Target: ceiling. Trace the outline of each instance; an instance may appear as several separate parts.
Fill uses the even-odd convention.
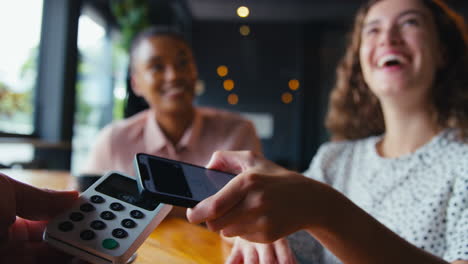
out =
[[[348,19],[354,15],[362,0],[264,0],[186,0],[194,18],[198,20],[231,20],[254,21],[263,21],[298,22],[318,20],[325,20]],[[241,18],[237,16],[236,11],[238,7],[244,5],[250,9],[250,16],[247,18]]]
[[[150,2],[155,3],[164,2],[180,6],[185,6],[186,11],[185,14],[190,13],[195,20],[218,21],[240,21],[251,22],[255,21],[276,22],[288,22],[323,21],[352,20],[357,10],[362,3],[367,2],[366,0],[146,0]],[[464,0],[444,0],[453,8],[466,16],[468,15],[468,1]],[[103,10],[112,18],[110,11],[109,4],[110,0],[84,0]],[[250,16],[246,18],[241,18],[237,16],[236,11],[238,7],[243,5],[249,7],[250,11]]]
[[[191,11],[194,18],[198,20],[224,20],[265,21],[298,22],[311,21],[324,21],[351,20],[354,16],[359,6],[368,1],[366,0],[179,0],[186,1]],[[443,0],[448,5],[466,17],[468,16],[468,0]],[[247,18],[239,18],[236,14],[237,8],[243,5],[249,7],[251,15]]]

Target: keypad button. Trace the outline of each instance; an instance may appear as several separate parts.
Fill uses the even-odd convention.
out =
[[[84,212],[90,212],[95,210],[95,208],[92,204],[86,203],[84,205],[83,203],[80,207],[80,210]]]
[[[104,239],[102,242],[102,244],[103,248],[108,249],[114,249],[118,247],[119,245],[119,244],[116,240],[112,239]]]
[[[90,200],[92,201],[90,202],[96,203],[98,204],[106,202],[104,201],[106,200],[102,197],[98,195],[95,195],[91,196]]]
[[[78,222],[84,219],[84,215],[82,213],[78,212],[73,212],[69,215],[69,219],[70,219],[75,222]]]
[[[136,224],[133,220],[129,219],[125,219],[121,221],[121,225],[126,228],[133,228],[137,225]]]
[[[144,218],[145,214],[138,210],[132,210],[130,213],[131,217],[135,218],[136,219],[140,219]]]
[[[125,230],[120,228],[117,228],[112,231],[112,235],[117,238],[124,238],[128,236],[128,234]]]
[[[61,222],[58,226],[59,230],[63,232],[67,232],[72,230],[74,227],[73,223],[72,223],[68,221],[64,221],[66,222]]]
[[[114,211],[120,211],[124,210],[125,207],[121,204],[116,202],[113,203],[112,202],[109,208]]]
[[[106,224],[102,221],[98,220],[94,220],[96,221],[92,221],[90,225],[91,227],[92,228],[96,230],[102,230],[106,228]]]
[[[80,233],[80,238],[84,240],[91,240],[95,237],[95,233],[91,230],[85,230]]]
[[[102,219],[107,220],[111,220],[115,218],[116,217],[115,214],[109,211],[105,211],[100,214],[100,215]]]

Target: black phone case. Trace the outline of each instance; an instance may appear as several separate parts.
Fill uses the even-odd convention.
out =
[[[196,165],[184,162],[169,159],[165,158],[144,153],[138,153],[135,155],[134,164],[135,170],[138,176],[137,178],[138,188],[141,194],[146,196],[150,199],[156,199],[161,202],[177,206],[192,208],[196,206],[200,201],[191,199],[175,197],[162,194],[158,193],[154,193],[149,191],[145,189],[144,180],[148,178],[149,180],[149,172],[145,170],[147,170],[146,166],[139,167],[139,156],[143,155],[156,158],[160,160],[166,161],[172,163],[176,163],[183,164],[203,169],[207,169],[206,168]],[[229,173],[225,172],[216,170],[211,170],[231,175],[233,177],[236,175]]]

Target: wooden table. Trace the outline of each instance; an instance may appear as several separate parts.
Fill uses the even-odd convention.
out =
[[[155,230],[140,248],[138,251],[138,257],[134,263],[140,264],[151,263],[185,264],[196,263],[224,263],[231,249],[231,245],[223,241],[219,235],[200,226],[191,224],[184,220],[173,218],[168,218],[163,221]],[[38,170],[0,170],[0,172],[18,180],[32,185],[38,187],[59,190],[69,189],[73,186],[76,186],[75,179],[67,172],[48,171]]]

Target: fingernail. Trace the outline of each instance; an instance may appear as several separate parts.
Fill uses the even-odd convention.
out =
[[[222,230],[220,231],[223,236],[228,237],[233,237],[233,235],[229,233],[229,232],[225,230]]]
[[[188,208],[186,214],[187,218],[190,223],[193,223],[194,221],[192,214],[193,214],[193,210],[190,208]]]

